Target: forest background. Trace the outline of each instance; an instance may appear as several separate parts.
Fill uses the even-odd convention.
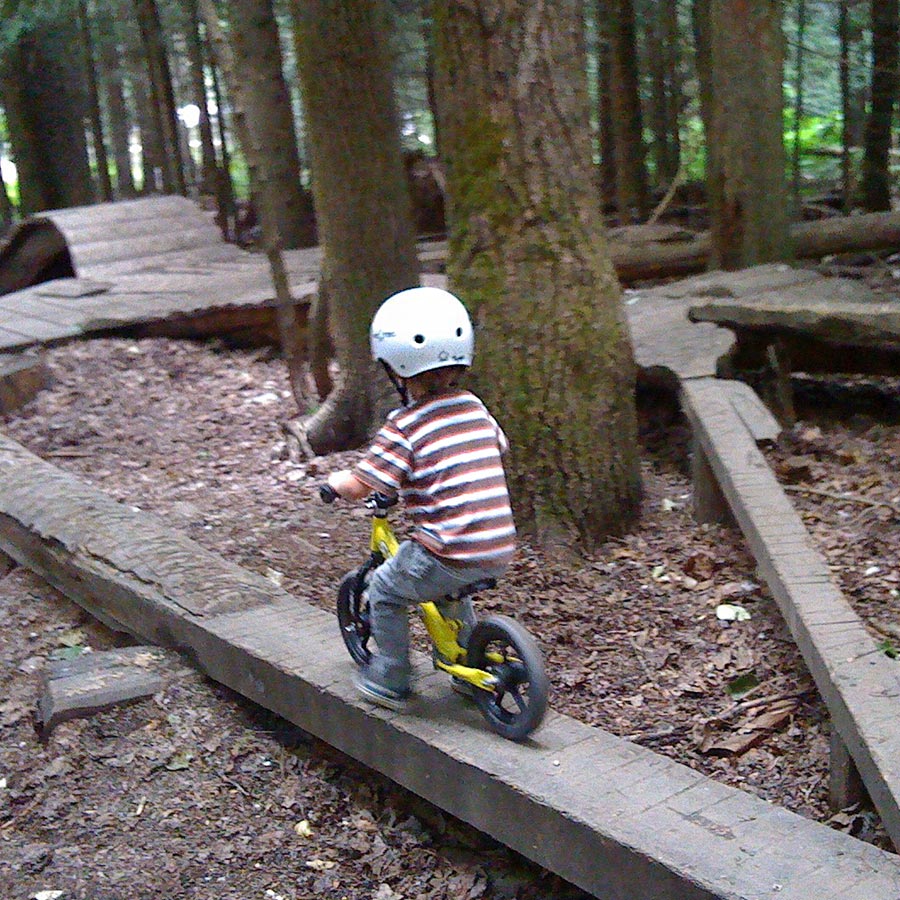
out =
[[[387,383],[360,353],[374,304],[419,279],[413,236],[449,235],[447,275],[469,304],[482,334],[475,382],[523,451],[509,466],[518,518],[547,538],[592,544],[634,520],[640,499],[633,397],[634,370],[621,298],[604,233],[606,227],[655,222],[665,213],[711,235],[710,266],[729,269],[793,258],[792,221],[891,209],[898,68],[898,2],[697,0],[683,3],[619,0],[547,4],[516,2],[275,3],[271,0],[133,0],[8,0],[1,33],[0,81],[7,145],[16,172],[0,193],[0,213],[7,225],[26,213],[156,192],[189,193],[213,205],[225,238],[258,241],[268,254],[279,302],[279,327],[299,406],[308,360],[322,404],[297,432],[313,453],[328,453],[362,444],[389,406]],[[320,288],[308,331],[301,334],[279,259],[280,250],[319,243],[324,247]],[[340,376],[334,383],[328,364],[334,359]]]

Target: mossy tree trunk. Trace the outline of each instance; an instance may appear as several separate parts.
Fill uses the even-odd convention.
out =
[[[320,454],[357,446],[368,439],[397,398],[386,376],[370,358],[368,331],[372,315],[383,300],[396,291],[419,284],[411,203],[401,156],[399,124],[392,89],[387,9],[383,1],[363,4],[350,0],[294,0],[292,5],[297,46],[297,57],[305,108],[319,236],[323,254],[322,273],[328,296],[328,317],[341,377],[323,407],[306,422],[306,434],[313,449]]]
[[[579,538],[588,546],[627,527],[638,514],[641,491],[636,433],[633,358],[620,290],[609,255],[592,174],[582,4],[574,0],[551,3],[528,0],[481,0],[465,3],[435,2],[438,102],[448,180],[450,240],[448,267],[450,285],[473,310],[478,337],[474,371],[476,386],[509,435],[512,446],[507,467],[518,522],[554,543]]]
[[[707,183],[710,206],[713,268],[736,269],[791,257],[783,132],[783,106],[782,85],[784,50],[780,0],[760,0],[751,4],[744,0],[711,0],[709,20],[712,76],[710,121],[706,144],[708,155]]]
[[[898,38],[900,34],[900,2],[896,0],[872,0],[871,7],[873,41],[870,110],[865,129],[865,148],[862,167],[862,192],[864,208],[871,212],[891,210],[892,181],[890,171],[890,158],[894,112],[898,90]]]

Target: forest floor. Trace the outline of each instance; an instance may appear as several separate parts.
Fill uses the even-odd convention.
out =
[[[0,842],[0,891],[5,897],[110,900],[121,897],[394,900],[401,898],[575,898],[583,894],[207,679],[188,677],[145,701],[60,725],[42,742],[33,723],[47,659],[116,645],[114,636],[27,570],[15,569],[0,582]],[[480,610],[512,613],[539,637],[553,675],[553,708],[616,733],[795,812],[887,846],[876,815],[859,808],[832,814],[828,807],[828,716],[774,602],[766,593],[737,529],[696,525],[691,516],[687,427],[671,397],[641,399],[644,506],[636,530],[579,559],[551,557],[527,541],[500,589],[482,596]],[[102,339],[47,351],[56,383],[5,424],[5,431],[41,456],[122,501],[158,515],[210,549],[270,578],[301,599],[331,609],[337,581],[361,559],[366,527],[365,512],[346,503],[323,508],[315,489],[327,472],[354,462],[355,452],[300,462],[290,459],[281,426],[294,412],[283,363],[266,351],[249,352],[177,341]],[[896,382],[849,379],[798,383],[799,422],[769,454],[846,594],[888,652],[899,642],[900,388]],[[723,603],[743,608],[750,618],[727,622],[716,615]]]

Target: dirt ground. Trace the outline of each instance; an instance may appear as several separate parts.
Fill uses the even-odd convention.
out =
[[[61,725],[42,741],[33,722],[47,660],[113,647],[118,639],[25,569],[13,569],[0,583],[0,885],[8,898],[232,898],[390,900],[401,898],[581,898],[581,893],[201,676],[185,678],[148,700]],[[552,707],[630,739],[805,816],[886,845],[876,815],[856,808],[833,815],[828,806],[828,715],[772,600],[760,583],[737,530],[697,525],[691,519],[687,427],[668,397],[641,398],[645,503],[636,531],[579,560],[551,559],[526,541],[502,587],[482,599],[481,610],[514,614],[540,638],[553,678]],[[301,598],[331,609],[336,583],[364,554],[365,512],[345,504],[325,508],[315,490],[324,473],[354,461],[352,452],[307,462],[290,459],[281,424],[295,412],[283,364],[271,354],[165,340],[103,339],[48,351],[56,383],[3,427],[34,452],[122,501],[159,515],[207,547],[266,576]],[[799,421],[770,456],[844,589],[886,653],[900,645],[898,553],[900,390],[895,382],[799,382]],[[723,605],[742,608],[749,616],[733,622],[719,617]]]

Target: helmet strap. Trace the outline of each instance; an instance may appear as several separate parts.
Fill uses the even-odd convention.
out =
[[[404,406],[408,405],[408,390],[404,382],[383,359],[381,361],[387,374],[398,393]]]

